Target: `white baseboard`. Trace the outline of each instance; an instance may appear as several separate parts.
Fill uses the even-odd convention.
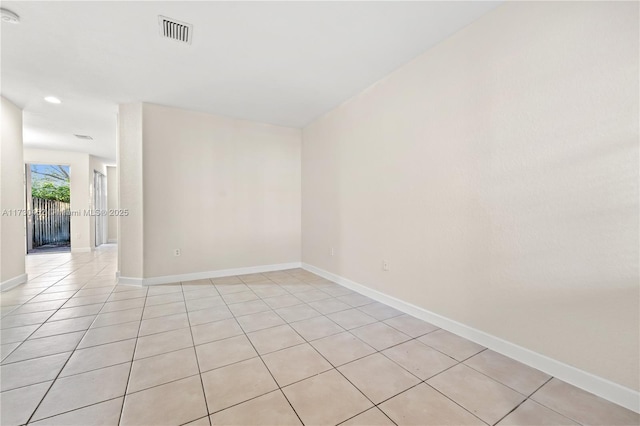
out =
[[[107,242],[109,244],[113,244],[117,243],[117,239],[108,239]]]
[[[302,263],[302,268],[380,302],[395,308],[410,315],[433,324],[443,329],[458,335],[548,374],[591,393],[636,412],[640,412],[640,393],[603,378],[548,357],[484,332],[388,295],[322,269],[306,263]]]
[[[28,275],[26,273],[17,276],[8,280],[3,281],[0,285],[0,292],[3,292],[11,289],[16,287],[21,284],[25,283],[28,279]]]
[[[248,274],[275,271],[296,268],[301,268],[301,262],[266,265],[211,271],[182,274],[145,278],[134,278],[118,276],[118,284],[124,284],[142,286],[156,285],[195,280]]]

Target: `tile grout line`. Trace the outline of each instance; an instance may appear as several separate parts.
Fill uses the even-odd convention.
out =
[[[134,347],[131,358],[131,362],[128,374],[124,391],[122,403],[120,410],[120,414],[118,418],[118,424],[120,424],[122,420],[123,413],[127,395],[128,395],[127,391],[129,387],[131,376],[132,371],[139,338],[140,331],[143,319],[142,318],[148,295],[149,288],[146,288],[145,297],[144,295],[145,301],[143,305],[143,310],[140,315],[140,319],[138,325],[138,329],[136,334]]]
[[[280,393],[285,399],[302,425],[304,426],[304,423],[299,414],[295,409],[291,403],[289,399],[283,391],[282,388],[271,371],[268,367],[261,354],[259,353],[254,344],[249,337],[245,329],[238,323],[237,318],[231,309],[229,309],[234,319],[238,324],[244,335],[246,340],[250,343],[253,349],[262,363],[264,367],[270,375],[277,388]],[[254,398],[260,397],[274,391],[270,391],[266,393],[258,396]],[[236,404],[237,405],[246,402],[246,400]],[[274,281],[267,277],[268,279],[276,284]],[[288,292],[289,293],[286,289],[282,289]],[[259,300],[263,300],[260,297]],[[232,408],[228,407],[224,409]],[[219,412],[225,409],[217,411]],[[243,280],[240,278],[241,282]],[[228,310],[228,303],[227,308]]]
[[[203,397],[205,405],[205,409],[207,414],[207,420],[210,426],[211,425],[210,414],[208,406],[207,396],[205,390],[199,358],[197,354],[195,342],[191,325],[191,321],[188,314],[188,309],[185,297],[184,288],[183,284],[181,281],[180,286],[183,302],[185,309],[189,331],[191,338],[193,353],[196,361],[196,365],[198,370],[198,374],[200,381]],[[209,280],[213,286],[213,282],[209,279]]]
[[[78,341],[71,353],[69,357],[65,362],[55,377],[52,381],[51,384],[30,415],[25,423],[25,424],[29,424],[37,411],[53,387],[60,376],[60,375],[79,346],[82,340],[88,331],[90,326],[84,332],[82,336]],[[102,268],[100,270],[101,272],[106,266]],[[89,282],[87,281],[85,285]]]

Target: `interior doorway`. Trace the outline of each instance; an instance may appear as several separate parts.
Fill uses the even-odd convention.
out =
[[[95,220],[95,246],[98,247],[107,241],[106,213],[107,209],[106,175],[94,170],[94,200],[95,212],[94,216]]]
[[[26,164],[25,168],[26,180],[26,204],[28,213],[26,217],[27,239],[27,253],[31,254],[58,251],[70,251],[70,167],[66,165],[36,164]]]

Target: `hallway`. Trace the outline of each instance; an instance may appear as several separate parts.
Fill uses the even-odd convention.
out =
[[[2,294],[2,424],[75,425],[241,424],[343,424],[378,425],[409,424],[637,424],[638,415],[484,348],[300,269],[140,288],[114,285],[117,246],[105,245],[92,253],[27,256],[29,283]]]

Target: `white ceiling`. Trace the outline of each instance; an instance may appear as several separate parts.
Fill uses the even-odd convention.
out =
[[[1,6],[20,14],[20,25],[2,24],[1,54],[2,94],[24,108],[25,146],[80,151],[115,160],[116,112],[118,103],[144,101],[286,126],[302,127],[497,6],[499,2],[72,2],[41,2],[3,1]],[[189,46],[159,37],[158,14],[194,24],[193,44]],[[51,105],[42,100],[47,95],[57,96],[64,102],[60,105]],[[89,134],[96,140],[89,142],[77,139],[72,134]]]

